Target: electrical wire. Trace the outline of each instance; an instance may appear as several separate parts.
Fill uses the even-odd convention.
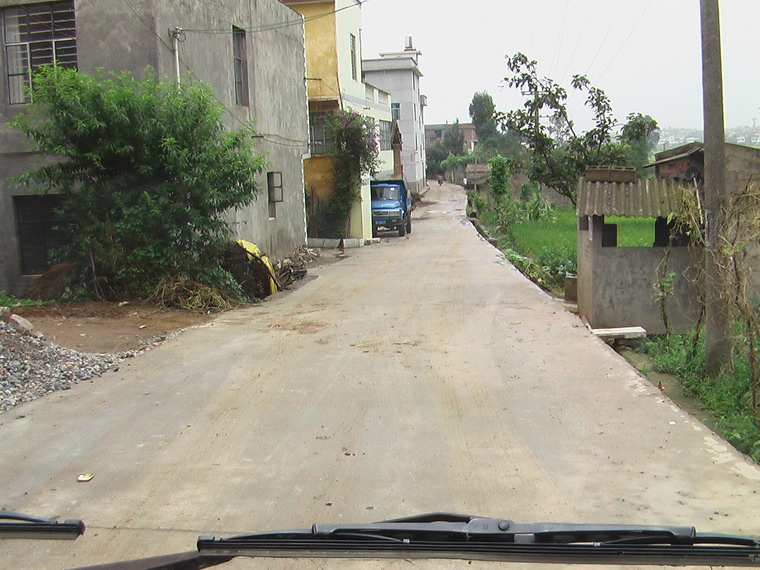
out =
[[[144,26],[154,35],[158,38],[160,42],[172,52],[173,52],[173,48],[157,33],[153,27],[148,24],[130,2],[129,0],[124,0],[125,3],[131,10]]]
[[[555,49],[551,64],[549,70],[550,70],[549,77],[553,76],[555,69],[555,62],[558,67],[559,63],[559,56],[564,39],[569,9],[569,0],[566,0],[566,5],[561,29]]]
[[[591,62],[586,70],[585,75],[589,75],[588,74],[591,68],[595,62],[612,30],[616,24],[621,12],[624,5],[624,1],[620,0],[618,12],[615,18],[611,23],[609,28],[602,41],[599,45],[599,47]]]
[[[620,53],[643,19],[647,12],[651,6],[654,0],[650,0],[641,15],[638,19],[628,35],[623,42],[611,60],[598,77],[599,81],[605,74]]]
[[[357,0],[357,4],[345,6],[331,11],[306,17],[302,19],[290,20],[268,24],[267,25],[245,29],[246,32],[257,33],[276,30],[298,25],[332,15],[348,9],[359,7],[371,0]],[[185,29],[186,32],[213,34],[231,34],[233,30],[225,28],[223,29]]]
[[[563,73],[560,80],[560,83],[564,82],[564,80],[570,68],[580,42],[584,35],[590,15],[592,12],[596,4],[596,1],[593,1],[590,6],[580,33],[574,47],[570,57]]]

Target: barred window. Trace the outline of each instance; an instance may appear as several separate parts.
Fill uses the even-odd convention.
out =
[[[351,68],[351,74],[353,80],[357,80],[358,75],[357,72],[357,47],[356,36],[350,33],[350,46]]]
[[[379,123],[380,145],[380,150],[383,151],[392,150],[392,123],[389,121],[380,120]]]
[[[21,274],[28,275],[44,273],[52,263],[52,252],[68,243],[66,232],[62,229],[59,217],[56,212],[62,201],[59,195],[34,195],[32,196],[14,196],[13,201],[20,244],[21,264]]]
[[[335,145],[330,128],[326,119],[327,114],[324,112],[317,112],[309,114],[310,130],[310,152],[314,154],[332,153],[335,149]]]
[[[31,85],[31,72],[43,65],[59,65],[77,69],[77,51],[74,4],[73,0],[62,1],[10,6],[2,10],[3,29],[9,104],[20,104],[29,102],[28,89]]]
[[[233,49],[234,71],[236,105],[249,106],[248,69],[246,35],[245,30],[233,26]]]

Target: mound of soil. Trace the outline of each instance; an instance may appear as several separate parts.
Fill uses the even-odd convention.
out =
[[[139,349],[157,337],[165,336],[169,331],[208,322],[213,316],[191,313],[176,309],[166,309],[144,301],[139,300],[126,303],[92,301],[67,305],[54,305],[38,307],[16,307],[11,310],[27,319],[50,341],[61,346],[82,352],[95,353],[114,353]]]

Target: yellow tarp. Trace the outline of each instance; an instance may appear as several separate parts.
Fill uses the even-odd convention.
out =
[[[277,285],[272,276],[274,273],[274,269],[270,261],[267,256],[262,254],[258,247],[254,243],[243,240],[237,240],[237,244],[244,248],[248,255],[250,261],[255,257],[261,260],[267,267],[270,273],[269,286],[270,284],[270,294],[274,294],[278,289]]]

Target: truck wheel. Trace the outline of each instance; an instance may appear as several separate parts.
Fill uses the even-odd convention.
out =
[[[408,234],[412,233],[412,223],[411,214],[408,218],[406,226],[406,230]]]
[[[402,221],[401,225],[399,227],[398,233],[399,237],[402,237],[406,235],[406,224]]]

